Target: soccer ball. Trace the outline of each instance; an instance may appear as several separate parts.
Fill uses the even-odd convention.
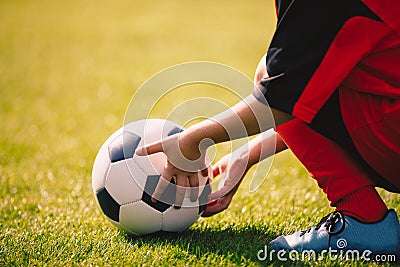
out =
[[[106,217],[110,222],[128,234],[141,235],[160,231],[175,232],[183,231],[194,223],[205,209],[207,202],[207,195],[211,193],[211,187],[207,176],[200,181],[198,201],[194,202],[190,200],[190,190],[186,190],[185,197],[180,209],[173,208],[176,189],[173,179],[158,201],[154,204],[150,199],[160,178],[160,174],[166,162],[166,157],[162,152],[147,156],[136,156],[135,151],[137,147],[157,141],[182,131],[182,127],[171,121],[159,119],[148,119],[130,123],[113,133],[105,142],[100,149],[95,160],[92,173],[92,187],[99,206]]]

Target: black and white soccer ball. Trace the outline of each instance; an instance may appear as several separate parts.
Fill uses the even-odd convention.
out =
[[[194,223],[205,209],[207,204],[207,197],[211,192],[211,187],[207,176],[200,181],[199,198],[195,203],[190,200],[190,193],[187,188],[184,200],[180,209],[173,208],[175,197],[176,187],[173,180],[156,203],[151,202],[150,198],[160,178],[160,174],[166,162],[166,157],[162,152],[147,156],[139,156],[135,155],[136,148],[181,132],[183,128],[179,125],[171,121],[159,119],[148,119],[130,123],[113,133],[105,142],[100,149],[95,160],[92,173],[92,187],[99,206],[106,217],[110,222],[128,234],[141,235],[160,231],[175,232],[183,231]]]

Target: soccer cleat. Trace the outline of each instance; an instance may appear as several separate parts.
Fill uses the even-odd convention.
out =
[[[318,224],[310,229],[297,232],[291,235],[284,236],[280,236],[270,242],[270,246],[277,251],[280,250],[293,250],[300,251],[311,250],[316,253],[320,253],[324,251],[343,251],[356,250],[361,253],[368,250],[375,254],[392,254],[400,256],[400,227],[397,215],[394,210],[390,210],[385,218],[375,223],[362,223],[352,217],[345,215],[339,211],[335,211],[322,218]]]

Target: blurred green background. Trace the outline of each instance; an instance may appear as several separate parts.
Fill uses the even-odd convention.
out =
[[[265,264],[257,260],[256,253],[275,236],[308,226],[330,210],[328,203],[313,181],[289,151],[277,156],[268,178],[261,189],[254,194],[249,194],[246,184],[238,193],[229,209],[213,218],[201,219],[187,231],[178,236],[172,235],[135,238],[128,237],[109,224],[96,206],[91,187],[91,167],[97,151],[106,138],[122,125],[126,109],[133,94],[146,79],[167,67],[189,61],[216,61],[233,67],[252,78],[257,63],[266,50],[276,23],[273,1],[134,1],[120,0],[112,1],[74,0],[70,1],[22,0],[14,1],[0,0],[0,7],[0,233],[0,265],[46,265],[50,266],[81,265],[148,265],[254,265]],[[398,207],[399,199],[393,195],[382,193],[389,205]],[[266,263],[280,266],[280,261]],[[166,102],[165,109],[171,108]]]

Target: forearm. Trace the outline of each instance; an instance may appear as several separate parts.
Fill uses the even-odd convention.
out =
[[[249,143],[239,148],[237,153],[243,155],[247,153],[249,154],[244,157],[248,157],[249,167],[275,154],[287,149],[286,145],[278,134],[272,129],[267,131],[260,134],[249,142]]]
[[[271,114],[270,108],[266,105],[260,102],[251,95],[231,108],[219,114],[214,117],[199,123],[191,127],[184,132],[184,137],[187,137],[187,139],[196,141],[196,143],[200,144],[202,140],[207,140],[210,142],[205,142],[205,148],[211,145],[211,141],[214,143],[219,143],[253,135],[265,131],[274,127],[274,120]]]
[[[275,154],[287,149],[286,145],[278,134],[272,129],[262,133],[251,141],[249,144],[249,165],[251,166]]]

